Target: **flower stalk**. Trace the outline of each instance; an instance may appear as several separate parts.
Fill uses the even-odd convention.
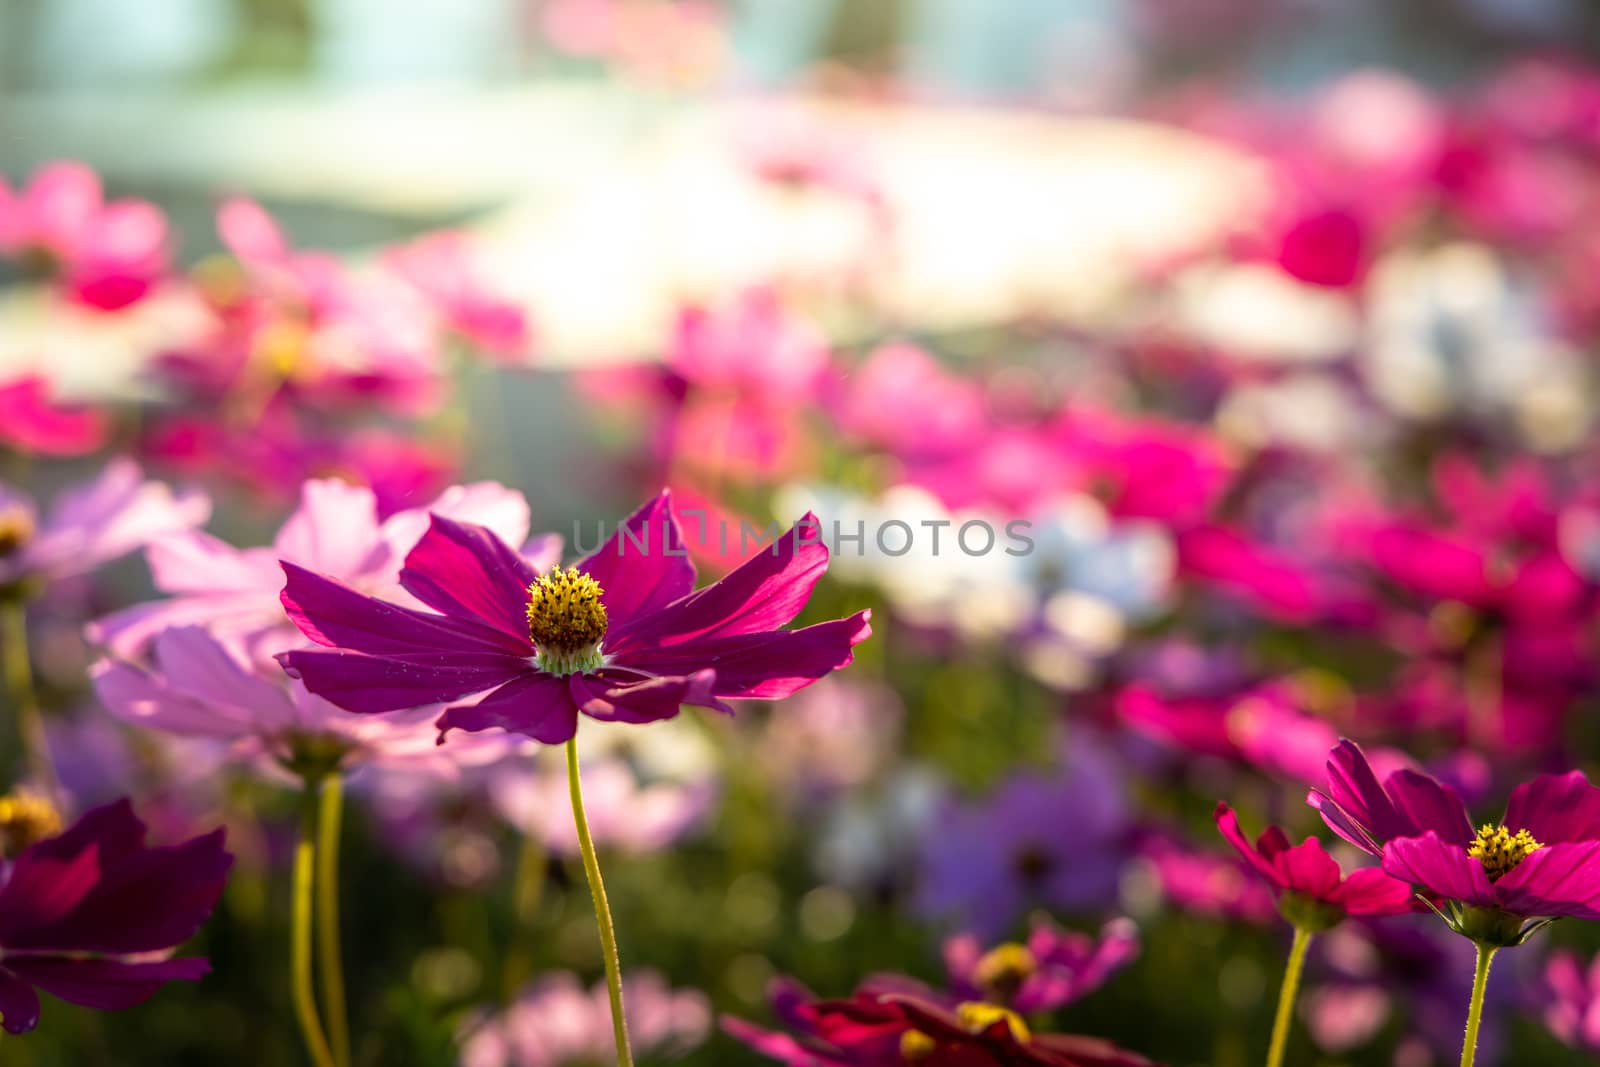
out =
[[[346,992],[342,963],[339,888],[340,847],[343,805],[343,780],[335,770],[321,779],[318,806],[318,830],[316,848],[316,913],[317,963],[321,972],[324,1010],[335,1067],[351,1067],[351,1051]],[[307,788],[317,788],[309,782]]]
[[[1498,947],[1480,942],[1477,946],[1477,961],[1461,1057],[1461,1067],[1472,1067],[1478,1043],[1482,1012],[1490,966]]]
[[[18,597],[0,597],[0,651],[6,687],[14,713],[18,740],[28,772],[38,787],[52,803],[60,805],[60,789],[35,688],[31,665],[24,602]]]
[[[592,838],[584,809],[581,787],[576,736],[566,742],[566,759],[572,808],[586,875],[593,900],[603,953],[617,1057],[618,1067],[632,1067],[633,1062],[624,1012],[619,958],[613,923]]]
[[[293,863],[290,962],[291,993],[298,1024],[314,1067],[337,1067],[320,1019],[316,1000],[313,972],[313,903],[319,817],[318,784],[307,778],[301,799],[300,830]]]
[[[1297,926],[1285,969],[1267,1061],[1267,1067],[1282,1067],[1303,967],[1313,933],[1308,929]]]

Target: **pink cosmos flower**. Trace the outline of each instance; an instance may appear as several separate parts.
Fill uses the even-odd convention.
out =
[[[543,572],[487,529],[438,516],[407,558],[399,583],[434,612],[419,611],[363,595],[348,585],[285,561],[284,605],[302,632],[326,649],[286,652],[279,659],[314,692],[356,712],[384,712],[485,693],[473,703],[452,705],[439,719],[440,731],[506,729],[552,745],[573,738],[580,712],[598,719],[642,723],[675,716],[684,704],[729,711],[726,699],[779,699],[852,662],[852,646],[869,636],[868,612],[791,631],[776,629],[794,619],[827,566],[828,553],[812,515],[726,577],[700,590],[666,493],[635,513],[610,540],[572,568]]]
[[[1277,913],[1274,895],[1255,874],[1254,867],[1237,858],[1198,850],[1179,838],[1165,833],[1147,833],[1140,845],[1140,853],[1165,898],[1180,908],[1201,914],[1254,923],[1266,923]]]
[[[447,327],[486,353],[510,363],[525,362],[531,341],[530,325],[523,307],[495,292],[477,258],[470,237],[462,232],[439,232],[387,251],[383,262],[430,300]]]
[[[229,743],[235,758],[259,764],[266,770],[338,770],[346,774],[369,767],[417,772],[448,778],[457,777],[461,765],[494,761],[506,754],[506,745],[491,738],[474,738],[447,756],[438,747],[432,724],[440,709],[432,706],[367,716],[351,714],[314,695],[274,666],[270,673],[249,664],[206,631],[196,627],[175,627],[158,633],[151,646],[151,667],[104,659],[90,672],[98,697],[111,714],[128,723],[184,737]]]
[[[1138,929],[1128,919],[1115,919],[1105,924],[1097,937],[1060,928],[1047,919],[1036,919],[1025,943],[1006,943],[985,951],[976,936],[962,935],[944,941],[943,956],[954,994],[961,1000],[987,1000],[1004,1004],[1022,1015],[1053,1011],[1090,994],[1139,955]]]
[[[402,561],[427,528],[430,513],[481,524],[506,541],[520,544],[528,533],[529,509],[524,495],[491,482],[452,487],[426,507],[398,512],[382,520],[374,491],[333,479],[316,479],[302,483],[299,507],[287,518],[270,547],[238,549],[200,530],[188,530],[150,542],[145,554],[156,588],[169,596],[122,610],[93,623],[89,634],[122,659],[136,659],[155,634],[174,625],[201,625],[226,642],[272,654],[300,641],[299,633],[290,626],[278,596],[283,586],[279,559],[297,563],[371,594],[402,595],[397,584]],[[555,544],[546,538],[533,547],[535,554],[556,552]]]
[[[718,790],[712,780],[643,783],[623,760],[614,759],[586,760],[580,773],[591,834],[597,844],[635,853],[655,852],[688,833],[710,813]],[[564,773],[551,773],[509,763],[490,771],[489,795],[496,809],[514,827],[542,843],[553,854],[569,858],[579,856],[579,842],[569,806],[569,784]]]
[[[16,1035],[34,1029],[39,1017],[38,989],[91,1009],[116,1010],[141,1004],[169,980],[196,981],[210,971],[202,958],[167,959],[174,948],[192,936],[209,915],[221,894],[231,862],[221,830],[176,846],[152,848],[144,845],[146,830],[126,799],[89,811],[63,833],[31,844],[0,872],[0,1006],[5,1030]]]
[[[1592,1051],[1600,1051],[1600,955],[1587,962],[1570,950],[1562,950],[1552,954],[1545,968],[1544,986],[1551,999],[1544,1011],[1544,1020],[1551,1032],[1567,1045]]]
[[[80,163],[56,162],[39,169],[25,188],[14,193],[0,177],[0,253],[32,261],[47,269],[70,296],[84,304],[104,310],[117,310],[141,300],[167,271],[169,260],[167,221],[157,208],[144,201],[105,202],[99,176]]]
[[[93,452],[102,446],[107,436],[107,424],[101,413],[91,408],[76,405],[64,406],[51,400],[52,386],[43,375],[31,374],[0,384],[0,444],[26,452],[57,456],[74,456]]]
[[[1563,775],[1542,775],[1513,789],[1503,818],[1474,831],[1462,799],[1455,790],[1418,771],[1399,770],[1380,783],[1358,745],[1344,740],[1329,756],[1327,786],[1308,797],[1330,828],[1356,846],[1383,858],[1383,870],[1443,900],[1450,914],[1440,913],[1455,929],[1476,941],[1499,945],[1518,944],[1553,917],[1600,920],[1600,792],[1577,770]]]
[[[41,524],[37,519],[32,500],[0,484],[0,590],[45,584],[84,573],[167,535],[178,533],[204,522],[210,514],[210,500],[200,493],[174,492],[162,483],[144,480],[136,463],[118,458],[107,464],[94,480],[61,493]]]
[[[612,1022],[607,990],[603,981],[587,991],[571,973],[560,972],[543,977],[524,989],[503,1013],[467,1023],[459,1067],[572,1067],[604,1061],[614,1055]],[[712,1015],[708,999],[696,990],[672,990],[661,976],[650,970],[626,974],[622,980],[628,1026],[634,1052],[652,1059],[681,1055],[701,1044],[709,1033]]]
[[[1241,830],[1235,812],[1224,802],[1219,802],[1215,811],[1216,824],[1225,838],[1274,890],[1281,913],[1298,928],[1319,931],[1335,925],[1346,916],[1381,916],[1402,914],[1415,910],[1411,886],[1375,868],[1363,868],[1344,875],[1338,864],[1314,837],[1292,846],[1283,831],[1274,825],[1266,828],[1252,846]]]

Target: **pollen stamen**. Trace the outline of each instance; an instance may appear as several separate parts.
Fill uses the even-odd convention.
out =
[[[13,856],[34,844],[60,834],[62,830],[61,816],[50,800],[42,795],[24,787],[0,797],[0,855]]]
[[[600,645],[607,631],[608,617],[602,598],[603,590],[595,579],[578,569],[557,567],[548,574],[537,579],[530,585],[527,612],[530,637],[536,648],[536,666],[547,673],[563,675],[596,670],[604,663]]]
[[[1495,881],[1515,868],[1531,853],[1545,846],[1534,838],[1525,828],[1513,834],[1503,825],[1484,824],[1468,849],[1468,854],[1481,862],[1490,881]]]
[[[1021,1044],[1027,1043],[1031,1038],[1031,1032],[1022,1018],[1015,1012],[1001,1006],[979,1001],[968,1001],[957,1005],[956,1014],[962,1027],[969,1033],[976,1035],[986,1033],[996,1022],[1004,1022],[1014,1040]]]
[[[1025,980],[1035,973],[1038,967],[1035,957],[1026,946],[1013,942],[1000,945],[986,953],[978,961],[972,974],[977,987],[998,997],[1008,999],[1018,991]]]

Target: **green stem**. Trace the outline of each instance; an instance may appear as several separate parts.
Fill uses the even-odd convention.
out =
[[[1304,963],[1313,934],[1308,930],[1297,927],[1286,966],[1266,1067],[1281,1067],[1292,1022],[1293,1011]]]
[[[1461,1067],[1472,1067],[1478,1042],[1483,1004],[1490,967],[1496,947],[1479,943],[1476,968],[1461,1058]]]
[[[0,652],[7,689],[15,712],[18,738],[30,776],[52,804],[60,805],[60,790],[36,693],[30,660],[25,608],[22,599],[7,597],[0,605]]]
[[[565,745],[571,802],[585,871],[593,899],[603,952],[617,1056],[618,1067],[632,1067],[633,1063],[624,1013],[619,960],[614,929],[599,866],[584,809],[581,788],[576,735]]]
[[[339,888],[340,846],[343,803],[342,777],[335,771],[323,778],[319,806],[316,863],[316,926],[318,961],[322,976],[325,1014],[336,1067],[351,1067],[351,1050],[345,984],[342,963]]]
[[[293,875],[290,975],[293,1004],[309,1055],[315,1067],[336,1067],[319,1018],[315,994],[312,963],[314,870],[316,861],[315,837],[318,829],[318,783],[308,779],[301,798],[300,831],[294,858]]]

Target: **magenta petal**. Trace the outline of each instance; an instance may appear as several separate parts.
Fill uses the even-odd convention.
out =
[[[671,505],[670,495],[664,492],[635,512],[618,529],[614,535],[577,565],[600,584],[611,627],[614,631],[641,614],[651,612],[692,592],[696,575]]]
[[[727,637],[777,629],[791,621],[799,613],[828,565],[828,551],[820,536],[820,525],[814,515],[808,514],[772,546],[763,549],[722,579],[652,612],[632,618],[620,628],[614,626],[608,650],[621,655],[639,648],[677,644],[699,637]]]
[[[454,661],[460,653],[497,653],[524,657],[533,655],[532,643],[524,631],[520,640],[483,622],[428,613],[394,605],[361,593],[344,584],[285,561],[281,563],[287,580],[280,599],[289,616],[306,636],[319,644],[380,656],[419,652],[438,657],[437,662]]]
[[[1319,900],[1331,900],[1340,885],[1342,873],[1337,863],[1314,837],[1279,853],[1274,862],[1281,873],[1281,883],[1287,888]]]
[[[31,986],[7,969],[0,967],[0,1014],[3,1018],[4,1029],[13,1035],[29,1032],[37,1026],[40,1009],[38,997]]]
[[[580,710],[596,719],[636,723],[654,722],[676,716],[684,704],[718,706],[712,693],[716,676],[714,671],[702,670],[688,676],[654,677],[639,681],[625,680],[622,674],[603,671],[592,674],[572,675],[569,681],[572,697]]]
[[[527,639],[529,587],[537,577],[524,559],[485,527],[455,521],[433,514],[429,528],[407,556],[399,577],[401,586],[427,606],[457,618],[484,621],[519,640]]]
[[[1600,920],[1600,841],[1560,842],[1534,851],[1495,883],[1501,906],[1510,913],[1527,916],[1561,916]]]
[[[1328,899],[1349,914],[1353,916],[1382,916],[1403,914],[1416,910],[1415,895],[1409,883],[1394,878],[1377,868],[1364,868],[1353,872],[1346,876],[1343,883]]]
[[[1513,831],[1526,828],[1540,843],[1549,844],[1600,839],[1600,791],[1579,770],[1560,775],[1542,775],[1512,790],[1506,812],[1505,825]]]
[[[1429,831],[1418,837],[1403,837],[1389,841],[1383,852],[1383,870],[1391,876],[1440,896],[1465,903],[1488,907],[1497,906],[1497,896],[1481,864],[1458,845],[1445,841],[1435,832]]]
[[[778,699],[789,695],[853,661],[852,647],[871,635],[870,610],[849,617],[795,630],[697,638],[685,643],[657,649],[642,649],[619,657],[622,666],[666,674],[677,674],[708,667],[716,672],[715,694],[724,698]]]
[[[1236,813],[1224,802],[1219,802],[1214,812],[1214,816],[1218,829],[1244,860],[1277,889],[1284,888],[1283,878],[1277,867],[1258,852],[1247,839],[1239,825]]]
[[[210,973],[209,962],[200,958],[182,958],[162,961],[128,962],[112,959],[56,957],[15,957],[5,960],[5,967],[29,983],[65,1001],[99,1010],[121,1010],[145,1002],[170,980],[195,981]]]
[[[1446,841],[1466,847],[1475,837],[1464,803],[1458,794],[1429,776],[1410,769],[1403,769],[1390,775],[1384,785],[1401,822],[1408,828],[1403,836],[1413,836],[1427,830],[1435,831]]]
[[[524,660],[502,656],[483,656],[465,665],[455,665],[461,657],[429,656],[438,663],[417,662],[418,657],[408,658],[374,656],[334,649],[307,649],[281,653],[277,658],[290,675],[301,680],[308,691],[349,711],[367,714],[401,710],[453,700],[502,685],[528,671]]]
[[[446,709],[437,721],[441,744],[451,729],[461,729],[470,732],[498,729],[525,735],[546,744],[561,744],[572,738],[576,732],[578,711],[563,678],[543,673],[531,673],[504,685],[474,704],[453,706]]]

